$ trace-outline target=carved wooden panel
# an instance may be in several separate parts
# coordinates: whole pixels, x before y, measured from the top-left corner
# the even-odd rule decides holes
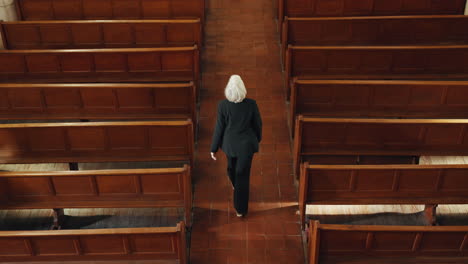
[[[0,130],[0,144],[2,148],[0,154],[3,163],[60,162],[108,161],[183,160],[191,161],[193,153],[193,130],[191,121],[160,121],[158,122],[115,122],[93,123],[70,123],[1,125]]]
[[[466,28],[468,27],[468,18],[465,16],[412,16],[408,17],[367,17],[365,18],[355,17],[351,19],[347,18],[324,19],[318,18],[290,18],[285,21],[287,29],[287,39],[282,41],[286,49],[288,44],[299,46],[328,45],[421,45],[432,44],[436,45],[441,43],[456,44],[464,44],[468,41],[468,36]]]
[[[90,0],[19,0],[17,4],[22,20],[66,20],[81,19],[85,20],[120,19],[147,19],[170,18],[197,18],[204,19],[204,0],[102,0],[98,1]]]
[[[190,81],[198,79],[198,51],[195,47],[165,48],[106,49],[78,50],[21,50],[0,52],[0,82],[104,82],[108,81],[117,82],[121,81],[144,82],[175,81]]]
[[[288,49],[290,59],[288,73],[292,76],[308,78],[309,77],[318,78],[323,75],[326,78],[344,76],[347,78],[378,78],[404,78],[408,79],[415,75],[424,76],[424,78],[436,79],[449,79],[456,75],[465,76],[468,74],[468,46],[434,46],[424,47],[420,46],[408,47],[327,47],[311,46],[309,47],[293,47]]]
[[[2,200],[2,208],[71,208],[91,206],[96,207],[149,207],[184,206],[184,201],[186,195],[191,190],[186,190],[186,186],[191,186],[188,168],[182,169],[157,169],[106,171],[69,172],[65,173],[0,173],[0,185],[6,190],[6,197]]]
[[[13,22],[2,22],[3,30],[2,38],[6,41],[6,49],[61,49],[84,48],[125,48],[148,47],[189,46],[197,45],[199,48],[201,45],[201,27],[200,20],[187,20],[161,21],[155,20],[133,21],[122,21],[122,22],[110,20],[106,21],[87,22],[81,21],[39,21],[31,22],[27,21]]]
[[[388,116],[399,117],[449,117],[468,118],[468,102],[461,99],[468,95],[468,83],[464,82],[450,81],[445,82],[436,81],[432,82],[428,81],[317,81],[297,80],[292,84],[291,95],[291,120],[294,120],[296,115],[323,116],[378,117]]]
[[[315,222],[314,227],[310,232],[310,238],[318,244],[319,250],[313,252],[310,258],[310,263],[314,263],[312,260],[342,261],[351,260],[361,263],[378,263],[390,257],[394,258],[398,258],[401,263],[407,263],[430,258],[432,263],[446,263],[452,261],[463,263],[466,259],[466,255],[464,255],[465,242],[468,229],[462,226],[454,227],[445,227],[431,226],[427,227],[411,226],[368,226],[334,225],[319,224]],[[315,245],[309,244],[311,250]]]
[[[40,231],[23,232],[19,235],[14,232],[0,232],[0,247],[3,249],[8,248],[8,250],[0,250],[0,261],[79,261],[102,260],[164,260],[185,261],[185,233],[182,229],[186,227],[181,222],[177,227],[143,228],[104,229],[86,230],[62,230]]]
[[[339,16],[364,16],[387,15],[393,16],[402,15],[459,14],[464,14],[465,2],[464,0],[396,0],[392,1],[380,0],[283,0],[284,8],[284,15],[290,17],[296,17]]]
[[[426,166],[422,165],[369,165],[365,166],[329,165],[311,165],[304,168],[300,189],[305,188],[305,204],[361,204],[415,203],[432,204],[468,203],[468,166],[458,165],[453,166],[447,165]]]

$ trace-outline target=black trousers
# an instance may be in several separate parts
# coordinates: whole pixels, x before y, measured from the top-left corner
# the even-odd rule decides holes
[[[248,211],[249,191],[250,173],[251,165],[253,157],[253,154],[249,155],[235,157],[231,157],[227,156],[228,165],[227,172],[232,184],[234,187],[234,206],[237,212],[241,214],[246,214]]]

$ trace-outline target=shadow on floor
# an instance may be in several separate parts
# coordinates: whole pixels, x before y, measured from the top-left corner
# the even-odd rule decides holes
[[[414,225],[419,226],[428,225],[423,212],[411,213],[413,214],[393,213],[364,214],[348,215],[309,215],[307,220],[319,220],[323,224],[334,224],[357,225],[395,225],[412,226]],[[437,215],[437,223],[441,226],[461,226],[468,225],[468,214],[445,214],[443,215]]]
[[[51,226],[53,221],[53,217],[30,217],[26,218],[18,217],[8,217],[0,221],[0,231],[15,231],[38,230],[48,230]]]

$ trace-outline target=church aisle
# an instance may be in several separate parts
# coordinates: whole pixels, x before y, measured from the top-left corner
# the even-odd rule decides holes
[[[286,113],[285,92],[280,64],[280,52],[275,17],[275,2],[270,0],[207,0],[207,12],[205,30],[205,45],[202,57],[202,85],[200,105],[199,130],[196,160],[193,176],[194,188],[194,221],[191,239],[190,259],[192,264],[241,263],[304,263],[304,255],[297,208],[297,196],[292,173],[292,159]],[[220,151],[217,156],[219,161],[212,161],[209,154],[212,134],[215,122],[217,102],[224,98],[224,88],[231,74],[240,74],[247,88],[248,97],[257,100],[263,120],[263,137],[260,152],[255,155],[252,167],[249,212],[246,218],[238,218],[232,204],[232,190],[227,178],[225,155]]]

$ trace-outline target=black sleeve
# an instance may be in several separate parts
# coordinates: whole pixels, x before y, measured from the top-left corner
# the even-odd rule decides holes
[[[221,101],[218,105],[217,115],[217,119],[214,131],[214,134],[212,139],[211,152],[216,153],[220,147],[224,133],[226,124],[225,125],[225,120],[222,109],[222,103]]]
[[[254,104],[254,111],[253,120],[253,124],[252,124],[258,140],[258,142],[261,142],[262,138],[262,121],[258,107],[255,101]]]

